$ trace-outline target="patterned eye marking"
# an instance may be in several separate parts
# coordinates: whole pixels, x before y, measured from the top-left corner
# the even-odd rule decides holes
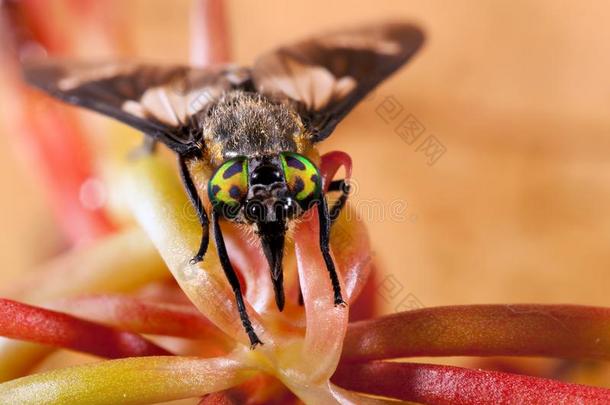
[[[242,161],[236,160],[238,161],[233,162],[232,164],[231,161],[226,162],[231,164],[226,168],[222,174],[222,178],[226,180],[231,178],[232,177],[236,174],[243,170],[243,166],[244,166]]]
[[[319,195],[321,188],[321,183],[319,173],[317,168],[310,160],[303,156],[296,153],[289,152],[285,152],[280,154],[285,177],[288,187],[294,195],[294,197],[299,203],[303,203]]]
[[[243,157],[238,157],[227,161],[218,168],[209,181],[208,188],[208,194],[210,200],[215,207],[223,204],[233,206],[239,205],[247,193],[248,187],[248,170],[247,159]]]

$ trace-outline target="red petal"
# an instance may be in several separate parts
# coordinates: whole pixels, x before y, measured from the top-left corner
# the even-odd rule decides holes
[[[576,384],[570,384],[547,379],[496,372],[466,369],[457,367],[423,364],[382,362],[372,362],[363,364],[353,364],[341,366],[333,378],[338,384],[349,389],[365,393],[384,396],[409,401],[439,404],[536,404],[574,404],[578,403],[597,404],[610,404],[610,390]]]
[[[170,353],[136,334],[124,332],[83,320],[61,313],[31,306],[6,299],[0,299],[0,336],[75,350],[109,358],[162,355],[169,355]]]
[[[147,302],[133,297],[117,295],[99,295],[65,300],[58,303],[56,308],[87,320],[112,326],[128,332],[200,339],[227,341],[228,337],[225,335],[208,320],[192,305],[185,305]]]
[[[332,151],[321,156],[320,171],[322,172],[324,187],[327,191],[330,183],[340,168],[343,167],[346,172],[345,179],[348,184],[351,179],[352,169],[352,162],[351,158],[347,153],[340,151]]]
[[[610,359],[610,309],[581,306],[561,305],[483,305],[442,307],[421,309],[350,324],[344,345],[343,359],[347,361],[385,359],[418,356],[454,356],[458,355],[475,356],[545,356],[571,358]]]

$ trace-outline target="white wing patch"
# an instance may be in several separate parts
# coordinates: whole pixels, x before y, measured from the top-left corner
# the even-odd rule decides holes
[[[190,76],[181,76],[161,86],[150,87],[144,91],[139,100],[125,100],[120,107],[125,112],[142,119],[154,118],[159,122],[172,127],[177,127],[189,124],[192,116],[204,110],[212,103],[219,99],[227,89],[242,82],[248,78],[248,72],[244,69],[229,70],[223,78],[216,77],[212,82],[208,73],[196,74],[199,72],[191,72]]]
[[[376,53],[390,56],[400,53],[402,49],[400,42],[378,36],[364,35],[361,33],[351,33],[347,33],[339,34],[326,38],[319,43],[326,48],[346,48],[354,50],[371,51]]]
[[[286,57],[280,61],[281,71],[275,71],[269,74],[262,73],[257,79],[257,84],[263,92],[267,91],[277,94],[283,94],[291,98],[302,102],[309,110],[320,110],[325,107],[331,102],[340,98],[354,89],[357,84],[356,80],[349,76],[337,78],[324,66],[303,64],[292,58]]]
[[[134,73],[138,67],[134,64],[116,64],[112,63],[108,64],[104,64],[97,66],[91,63],[75,63],[69,66],[69,71],[66,67],[66,75],[60,78],[57,83],[57,88],[62,91],[70,91],[84,84],[113,77],[114,76]]]
[[[152,87],[145,91],[139,102],[134,100],[128,100],[123,103],[122,108],[125,112],[129,113],[143,119],[153,117],[163,124],[175,127],[188,124],[191,117],[203,110],[211,103],[218,99],[222,94],[223,90],[217,87],[206,87],[202,89],[195,89],[185,94],[180,93],[168,86]]]

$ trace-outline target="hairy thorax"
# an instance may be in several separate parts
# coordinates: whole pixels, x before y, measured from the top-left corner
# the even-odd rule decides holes
[[[265,155],[273,155],[280,152],[291,151],[304,154],[312,145],[305,139],[304,128],[297,114],[285,104],[277,103],[259,94],[241,91],[232,91],[224,94],[208,111],[204,120],[202,120],[203,142],[206,146],[205,154],[212,167],[217,166],[227,159],[241,155],[251,157]]]

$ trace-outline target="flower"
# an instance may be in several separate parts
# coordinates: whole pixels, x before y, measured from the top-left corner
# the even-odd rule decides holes
[[[0,299],[0,336],[0,370],[0,403],[109,403],[142,404],[185,398],[202,398],[200,403],[291,403],[299,400],[309,403],[385,403],[384,398],[431,403],[475,404],[520,402],[537,403],[610,403],[610,390],[511,373],[398,361],[407,357],[436,356],[530,356],[606,360],[610,359],[610,309],[559,305],[491,305],[426,308],[375,318],[354,319],[355,309],[375,306],[376,287],[369,277],[373,268],[365,224],[347,207],[333,227],[330,243],[350,309],[334,307],[330,283],[318,244],[316,215],[308,215],[300,221],[294,233],[294,247],[287,248],[287,305],[283,313],[276,311],[266,261],[258,247],[238,227],[222,224],[233,266],[240,271],[253,324],[264,345],[251,350],[237,313],[233,296],[212,246],[202,263],[191,264],[189,260],[198,245],[201,230],[172,165],[160,154],[127,161],[123,140],[131,136],[124,127],[112,125],[110,135],[119,146],[103,157],[109,192],[117,202],[114,209],[88,209],[80,199],[83,184],[97,174],[77,123],[71,114],[45,108],[31,122],[22,114],[11,118],[30,135],[30,150],[36,151],[56,204],[56,214],[75,246],[4,292],[8,298]],[[35,373],[32,368],[58,347],[95,355],[106,360]],[[352,163],[344,152],[332,152],[321,157],[320,168],[327,184],[342,166],[350,177]],[[4,94],[25,95],[16,102],[18,111],[46,101],[13,85]],[[41,11],[29,3],[18,11],[34,19]],[[85,160],[65,159],[65,150],[85,154]],[[303,291],[304,307],[297,304],[299,287]],[[64,41],[46,41],[47,49]],[[87,15],[88,6],[77,11]]]
[[[169,286],[135,296],[107,294],[49,301],[54,292],[49,286],[43,298],[53,310],[39,308],[8,300],[1,300],[0,335],[116,359],[35,374],[0,384],[0,403],[65,403],[72,399],[90,403],[148,403],[203,395],[223,390],[231,397],[248,394],[261,401],[277,397],[286,388],[306,403],[377,403],[364,393],[425,402],[462,403],[508,402],[519,399],[537,401],[609,401],[610,390],[504,373],[423,364],[386,362],[390,359],[418,356],[487,355],[516,355],[608,359],[610,351],[610,310],[572,306],[469,306],[420,309],[384,317],[348,323],[347,310],[333,306],[331,288],[316,240],[316,215],[303,221],[295,233],[295,255],[305,306],[297,305],[297,280],[287,281],[290,300],[283,314],[273,310],[273,295],[263,256],[234,229],[226,229],[235,267],[242,270],[248,287],[246,294],[255,327],[264,344],[252,351],[237,314],[233,298],[212,249],[201,264],[191,265],[189,252],[197,245],[199,233],[196,220],[183,210],[188,203],[173,169],[162,157],[151,156],[126,165],[123,187],[134,215],[167,264],[179,287]],[[364,287],[371,266],[364,224],[343,214],[333,230],[333,251],[344,282],[343,286],[350,304]],[[125,252],[131,252],[133,244],[150,244],[142,233],[133,239],[115,235],[86,252],[73,252],[62,258],[62,264],[74,263],[59,270],[72,274],[71,280],[81,282],[103,250],[105,256],[104,275],[108,282],[88,290],[113,290],[113,278],[125,276]],[[0,371],[21,370],[40,347],[23,346],[21,352],[31,355],[15,359],[9,355],[19,346],[0,351]],[[51,273],[38,275],[38,282],[55,288],[62,295],[71,279]],[[322,157],[322,172],[329,177],[346,155],[335,153]],[[144,258],[137,254],[129,259],[129,277],[140,271],[146,273]],[[142,334],[180,337],[179,345],[148,340]]]

